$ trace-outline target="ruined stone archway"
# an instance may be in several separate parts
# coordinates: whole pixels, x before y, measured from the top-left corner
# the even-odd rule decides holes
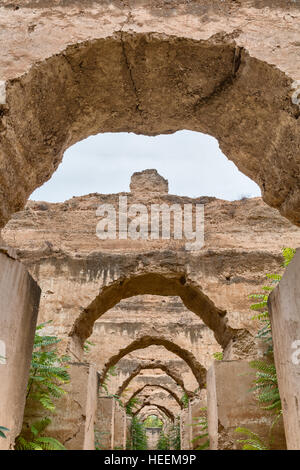
[[[178,386],[182,388],[183,392],[187,394],[187,396],[191,397],[195,394],[191,391],[187,390],[181,377],[177,373],[176,375],[176,370],[174,370],[159,361],[154,361],[150,363],[138,365],[134,371],[127,377],[123,383],[119,388],[117,392],[117,396],[121,397],[123,393],[126,389],[132,380],[139,375],[141,371],[149,369],[160,369],[175,382]]]
[[[200,388],[204,387],[206,382],[206,369],[199,363],[195,357],[191,352],[180,347],[173,342],[163,337],[157,336],[145,336],[133,342],[128,346],[120,350],[119,353],[111,357],[110,359],[105,365],[102,372],[100,374],[100,383],[104,382],[106,375],[109,369],[117,364],[119,360],[131,352],[139,349],[143,349],[148,347],[152,345],[157,345],[164,346],[168,350],[172,352],[178,356],[186,362],[192,371],[198,383]]]
[[[178,397],[174,391],[167,387],[162,385],[154,384],[147,384],[142,387],[141,387],[137,390],[136,390],[125,404],[125,407],[128,403],[128,402],[145,390],[145,389],[150,387],[155,388],[159,388],[165,391],[171,395],[181,408],[183,408],[183,404],[179,397]]]
[[[138,401],[137,405],[133,411],[135,413],[143,404],[147,403],[151,403],[155,402],[155,403],[165,407],[170,411],[171,411],[174,416],[179,416],[183,408],[181,403],[177,401],[177,399],[167,390],[155,387],[150,386],[148,391],[146,388],[137,395]]]
[[[147,272],[137,275],[130,275],[126,278],[120,278],[109,285],[102,287],[97,297],[83,310],[75,321],[70,334],[71,339],[70,344],[70,352],[74,354],[76,358],[81,358],[84,342],[91,335],[95,321],[110,309],[123,299],[139,295],[147,294],[165,296],[179,296],[186,307],[199,316],[208,327],[212,329],[216,338],[220,345],[226,347],[234,335],[234,330],[226,325],[225,317],[226,313],[214,305],[214,304],[202,291],[202,290],[187,278],[187,273],[180,271],[180,265],[175,263],[175,269],[167,268],[166,272],[151,272],[151,268],[144,266],[142,269]],[[137,267],[141,270],[141,266]]]
[[[173,413],[165,407],[163,405],[155,403],[147,402],[145,402],[139,409],[134,412],[134,416],[138,416],[144,408],[149,406],[158,408],[160,411],[166,415],[168,419],[169,419],[173,422],[175,421],[175,417]]]
[[[26,26],[20,28],[20,19],[5,6],[0,10],[5,24],[9,24],[8,33],[3,35],[4,51],[15,50],[13,55],[6,52],[0,56],[1,96],[1,187],[0,218],[2,227],[12,213],[20,209],[32,191],[52,176],[67,147],[89,135],[107,131],[143,133],[149,135],[174,132],[180,129],[188,129],[211,134],[217,138],[224,153],[247,175],[260,185],[265,200],[296,224],[300,224],[298,187],[299,165],[299,108],[291,102],[293,80],[298,80],[299,59],[295,50],[281,34],[286,27],[295,36],[298,29],[297,12],[290,22],[276,5],[266,11],[251,5],[251,16],[256,19],[256,35],[246,21],[249,11],[229,5],[208,5],[192,1],[183,12],[178,0],[173,15],[166,14],[167,4],[160,10],[135,2],[129,7],[115,4],[116,12],[112,22],[111,13],[97,7],[98,14],[89,9],[79,14],[76,22],[71,21],[67,8],[50,10],[38,1],[38,10],[43,20],[30,39],[30,47],[24,58],[23,45],[28,43],[31,21],[37,21],[36,10],[27,5]],[[59,26],[62,14],[69,26],[68,31],[50,40],[49,33]],[[258,48],[256,37],[266,37],[266,29],[271,32]],[[10,31],[18,31],[18,42]],[[48,40],[46,48],[41,48],[46,36]],[[146,20],[141,22],[141,7]],[[291,53],[286,61],[286,49]]]

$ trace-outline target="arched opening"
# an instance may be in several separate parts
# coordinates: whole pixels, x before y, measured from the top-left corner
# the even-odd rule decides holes
[[[151,403],[147,402],[149,403],[144,403],[141,407],[136,410],[134,414],[136,416],[140,414],[142,410],[146,407],[154,407],[158,408],[161,412],[167,416],[167,418],[174,422],[175,418],[175,417],[172,412],[162,405],[160,404],[155,403]]]
[[[152,345],[159,345],[163,346],[168,350],[172,352],[177,355],[186,362],[192,371],[199,385],[200,389],[204,387],[206,382],[206,370],[197,360],[191,352],[180,347],[174,343],[162,337],[156,337],[146,336],[132,342],[129,346],[125,348],[120,350],[119,353],[111,357],[107,364],[104,366],[103,370],[100,375],[100,383],[104,382],[106,375],[109,370],[116,365],[119,360],[131,352],[137,349],[143,349],[148,347]]]
[[[5,99],[1,107],[3,135],[1,149],[5,164],[1,178],[3,190],[1,198],[1,225],[7,221],[11,213],[21,209],[31,192],[52,176],[62,158],[63,152],[72,144],[90,135],[102,132],[132,132],[153,135],[175,132],[180,129],[188,129],[210,134],[217,138],[223,151],[241,171],[258,183],[262,190],[264,200],[294,222],[299,224],[297,181],[293,185],[292,174],[298,174],[299,162],[294,156],[299,147],[298,132],[298,108],[290,100],[292,80],[277,68],[250,55],[225,34],[219,34],[205,40],[199,40],[156,33],[130,33],[119,31],[104,38],[83,41],[65,48],[61,46],[59,52],[35,65],[25,74],[5,82]],[[285,170],[287,160],[291,161],[289,171]]]
[[[67,48],[68,41],[60,39],[56,45],[51,42],[46,53],[40,53],[34,46],[22,64],[13,69],[10,62],[1,82],[0,121],[1,142],[0,153],[1,158],[0,177],[1,183],[0,206],[0,219],[1,227],[8,220],[12,212],[21,208],[31,191],[49,178],[58,165],[66,148],[89,135],[101,132],[133,132],[151,135],[175,132],[179,129],[189,129],[214,135],[223,150],[245,174],[257,181],[262,189],[264,200],[296,224],[300,225],[298,180],[299,170],[299,108],[290,100],[293,69],[288,70],[284,60],[275,60],[269,50],[265,57],[257,52],[251,38],[237,39],[241,32],[230,29],[225,33],[215,29],[187,37],[168,25],[166,34],[156,25],[151,33],[145,32],[126,32],[132,17],[130,13],[121,26],[106,29],[98,36],[79,34]],[[224,349],[236,333],[226,325],[225,312],[220,310],[187,275],[187,271],[179,266],[172,280],[167,272],[135,272],[128,284],[132,292],[140,292],[133,279],[140,276],[139,281],[156,285],[153,295],[173,295],[160,293],[158,285],[167,278],[163,292],[172,292],[193,308],[201,307],[201,317],[214,332],[219,343]],[[75,324],[71,334],[75,346],[73,352],[79,351],[91,331],[94,320],[92,305],[90,319],[85,316],[88,308],[84,303],[81,317]],[[244,49],[247,42],[256,52],[250,54]],[[193,371],[194,357],[188,356]],[[180,283],[185,286],[180,294]]]
[[[194,393],[186,389],[183,381],[180,376],[176,374],[176,371],[174,371],[164,364],[158,361],[153,363],[142,365],[138,365],[136,369],[129,375],[119,388],[116,394],[121,397],[123,393],[134,378],[137,377],[140,372],[144,370],[160,369],[176,383],[183,391],[187,396],[192,397]]]
[[[147,384],[145,385],[134,392],[126,403],[127,404],[130,400],[138,395],[142,392],[149,388],[158,388],[163,390],[170,394],[182,409],[183,405],[180,399],[176,394],[174,391],[169,388],[162,385],[157,385]]]
[[[86,339],[91,335],[94,323],[102,315],[123,299],[139,295],[147,294],[165,296],[177,296],[181,298],[184,305],[190,310],[200,317],[207,326],[212,329],[218,343],[225,348],[233,336],[234,332],[231,328],[227,326],[225,318],[226,312],[215,306],[213,302],[203,293],[201,289],[188,279],[187,273],[182,270],[183,266],[178,263],[178,257],[174,263],[174,271],[166,270],[163,266],[161,271],[167,271],[158,273],[148,271],[156,268],[149,268],[148,263],[145,263],[146,255],[143,259],[147,273],[136,275],[133,274],[122,277],[101,289],[99,295],[83,310],[75,321],[70,333],[71,341],[70,349],[77,357],[81,356],[82,347]],[[165,266],[165,259],[159,261]],[[138,263],[139,272],[141,270],[141,263]]]

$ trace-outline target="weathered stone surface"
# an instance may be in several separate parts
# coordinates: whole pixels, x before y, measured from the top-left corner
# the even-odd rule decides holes
[[[162,388],[148,386],[147,389],[143,389],[137,396],[139,400],[136,411],[137,413],[147,405],[151,405],[154,404],[163,408],[167,409],[170,414],[169,418],[170,416],[173,422],[180,413],[182,408],[182,404],[178,402],[174,396],[168,391],[160,389]]]
[[[82,363],[71,363],[68,372],[70,375],[70,383],[64,386],[67,393],[57,401],[55,416],[51,416],[52,422],[47,428],[47,435],[51,436],[57,439],[69,450],[95,450],[95,441],[94,428],[96,417],[98,382],[96,370],[93,365]],[[29,409],[31,421],[34,417],[32,410]]]
[[[190,407],[189,407],[182,409],[180,416],[180,433],[181,449],[184,450],[191,450],[192,448],[191,442],[192,434],[191,427],[190,425],[192,421],[191,420],[191,412]]]
[[[161,433],[161,429],[159,428],[150,428],[146,427],[147,447],[148,450],[156,450],[159,439]]]
[[[249,391],[253,386],[253,381],[256,373],[250,367],[248,361],[215,361],[207,373],[207,406],[208,428],[211,450],[221,450],[238,449],[242,446],[236,441],[244,437],[234,431],[238,427],[244,427],[257,434],[268,446],[268,441],[270,429],[275,416],[271,413],[268,415],[264,409],[259,405],[255,395]],[[274,449],[285,449],[286,447],[282,420],[280,420],[274,428],[272,433],[273,439],[271,446]]]
[[[0,449],[13,449],[15,439],[20,432],[22,427],[27,385],[31,358],[40,297],[40,289],[21,262],[16,259],[12,250],[0,247],[0,369],[0,425],[8,428],[7,439],[0,439]]]
[[[124,399],[128,398],[132,395],[139,389],[146,385],[151,385],[158,384],[167,386],[172,383],[172,390],[177,391],[180,396],[184,393],[189,397],[193,396],[193,392],[189,387],[197,388],[197,383],[188,366],[183,360],[178,360],[174,354],[170,354],[167,361],[165,356],[163,361],[158,360],[144,361],[146,359],[134,358],[129,354],[129,358],[121,359],[117,366],[117,377],[118,389],[112,384],[114,377],[110,380],[108,385],[110,392],[116,394]],[[154,356],[160,356],[161,350],[157,351],[157,346],[153,352],[153,346],[146,349],[151,349]],[[166,356],[166,350],[163,350],[161,355]],[[185,388],[188,383],[189,389]]]
[[[112,449],[119,450],[125,450],[126,448],[126,429],[127,425],[126,420],[126,413],[124,409],[120,405],[116,400],[115,404],[114,419],[114,436],[113,445]]]
[[[207,328],[198,326],[203,332],[202,339],[207,338],[203,353],[207,350],[208,343],[213,344],[209,328],[213,330],[218,342],[225,347],[237,328],[255,335],[256,323],[250,320],[251,316],[246,299],[248,294],[259,289],[264,279],[264,273],[281,271],[281,246],[296,246],[300,241],[300,232],[257,198],[243,201],[229,202],[206,198],[193,199],[173,196],[156,196],[148,198],[147,204],[158,202],[174,203],[197,202],[205,203],[205,247],[197,252],[184,252],[181,245],[174,245],[175,240],[165,241],[158,240],[152,247],[155,251],[149,251],[151,241],[118,240],[111,246],[111,240],[100,241],[95,234],[97,220],[95,212],[100,203],[117,203],[118,195],[92,195],[74,199],[62,204],[47,204],[47,210],[40,210],[41,203],[29,202],[27,210],[16,215],[2,233],[6,243],[19,247],[19,254],[41,286],[44,292],[41,308],[40,319],[49,319],[56,312],[53,324],[58,326],[62,336],[72,332],[75,348],[73,352],[80,355],[83,341],[90,335],[95,321],[108,310],[116,315],[137,311],[128,297],[149,294],[181,298],[186,308],[176,306],[180,319],[181,311],[188,315],[188,308],[196,313],[204,322]],[[152,298],[147,302],[143,297],[138,314],[151,306]],[[252,348],[246,339],[243,354],[247,357]],[[135,198],[128,194],[130,202],[140,202]],[[124,298],[121,308],[114,306]],[[190,330],[195,330],[196,316]],[[129,333],[129,338],[136,339],[136,334]],[[154,310],[160,308],[157,303],[152,304]],[[169,310],[174,311],[176,298]],[[147,332],[142,325],[139,333]],[[216,342],[209,355],[218,347]],[[168,304],[164,303],[164,310],[168,310]],[[108,329],[103,322],[101,328]],[[98,341],[96,328],[94,334]],[[166,329],[169,321],[166,317]]]
[[[300,250],[298,249],[294,258],[287,268],[285,273],[279,284],[271,294],[269,300],[269,307],[272,329],[275,362],[282,405],[285,431],[288,449],[293,450],[300,450],[300,413],[299,409],[300,395],[300,362],[299,358],[300,354],[300,285]]]
[[[50,177],[57,167],[66,148],[89,135],[109,131],[128,131],[152,135],[187,129],[208,133],[217,138],[224,153],[247,175],[260,185],[265,201],[295,223],[299,225],[299,107],[292,102],[294,81],[299,79],[300,60],[298,52],[300,12],[297,2],[262,0],[237,1],[177,0],[171,3],[166,0],[147,1],[135,0],[126,3],[116,0],[109,2],[95,1],[86,3],[84,10],[79,1],[61,2],[19,0],[18,6],[9,0],[2,0],[0,10],[1,36],[0,40],[1,116],[0,126],[1,138],[0,158],[1,166],[1,225],[7,222],[11,214],[23,207],[30,193]]]
[[[96,446],[101,450],[108,450],[114,448],[114,432],[115,418],[114,420],[115,412],[115,399],[111,397],[105,396],[98,397],[97,412],[96,420],[95,425],[95,432]]]
[[[150,397],[152,398],[157,392],[162,390],[166,392],[168,396],[163,395],[164,402],[169,406],[167,407],[172,407],[174,399],[181,409],[183,406],[181,399],[181,395],[177,394],[174,390],[176,390],[176,382],[174,388],[174,383],[171,382],[172,386],[169,388],[157,381],[157,383],[153,382],[148,383],[149,376],[145,376],[147,383],[141,387],[137,388],[127,401],[126,404],[132,399],[136,397],[139,401],[141,400],[146,400]],[[170,405],[170,401],[172,402]]]

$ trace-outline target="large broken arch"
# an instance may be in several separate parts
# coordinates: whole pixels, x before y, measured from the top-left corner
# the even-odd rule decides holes
[[[249,53],[243,45],[254,46],[238,39],[240,34],[236,31],[231,34],[223,33],[206,35],[205,39],[186,37],[184,31],[179,34],[163,34],[154,28],[151,32],[134,32],[130,26],[130,32],[120,28],[101,37],[89,37],[69,45],[49,46],[49,53],[39,59],[32,57],[30,64],[24,63],[22,71],[16,72],[13,67],[4,69],[0,58],[0,72],[3,76],[0,115],[1,145],[0,150],[1,162],[0,171],[1,185],[0,220],[3,227],[13,212],[21,209],[32,191],[49,179],[59,164],[66,149],[81,139],[100,132],[131,132],[154,135],[186,129],[207,133],[217,138],[224,153],[248,176],[259,184],[264,200],[296,224],[300,225],[299,192],[299,107],[292,102],[293,72],[288,74],[276,67],[267,53],[265,60]]]

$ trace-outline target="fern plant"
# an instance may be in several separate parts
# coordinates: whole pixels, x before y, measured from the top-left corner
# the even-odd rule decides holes
[[[184,408],[187,408],[189,404],[189,398],[186,392],[185,392],[181,398],[181,402],[182,402]]]
[[[205,415],[199,417],[195,417],[194,422],[190,425],[192,426],[196,426],[200,428],[200,434],[194,437],[191,442],[196,443],[200,440],[205,440],[201,444],[196,447],[195,450],[204,450],[208,448],[210,444],[208,430],[208,422],[206,414],[207,408],[205,407],[200,410],[201,411],[205,412]]]
[[[9,430],[9,429],[3,426],[0,426],[0,437],[2,438],[6,438],[5,432],[8,432]]]
[[[51,418],[45,418],[35,422],[30,426],[30,435],[28,439],[21,435],[17,439],[15,448],[18,450],[66,450],[64,446],[55,438],[43,436],[43,434],[48,426],[51,422]]]
[[[269,450],[269,448],[261,438],[255,433],[246,428],[240,427],[239,427],[234,431],[237,433],[243,434],[248,437],[246,437],[243,439],[238,439],[237,442],[241,444],[242,444],[242,449],[245,450]]]
[[[170,449],[176,450],[180,450],[181,448],[180,428],[180,425],[181,424],[178,423],[174,424],[170,432]]]
[[[125,409],[128,416],[133,416],[134,411],[138,404],[140,403],[137,397],[132,397],[128,402]]]
[[[280,414],[282,409],[278,386],[278,382],[277,378],[275,365],[271,362],[270,364],[260,360],[255,360],[250,362],[250,366],[256,370],[255,386],[250,390],[257,392],[257,398],[259,402],[264,406],[263,408],[267,410],[273,410]]]
[[[243,440],[237,441],[244,444],[243,449],[252,450],[266,450],[270,448],[272,441],[272,432],[275,426],[282,414],[282,406],[280,397],[277,377],[273,354],[273,344],[271,326],[267,305],[269,295],[283,277],[278,274],[267,274],[267,278],[271,281],[271,285],[262,287],[263,293],[250,295],[250,298],[257,301],[249,307],[258,313],[252,318],[260,321],[262,325],[258,332],[257,337],[261,339],[267,343],[268,347],[266,354],[268,357],[268,361],[258,360],[250,361],[250,366],[256,370],[256,375],[253,388],[249,391],[256,393],[256,397],[265,410],[273,412],[275,416],[271,424],[268,443],[266,443],[256,434],[245,428],[237,428],[236,432],[241,432],[249,437]],[[283,267],[287,267],[295,255],[296,250],[291,248],[284,248],[282,252],[284,259]]]
[[[34,341],[34,345],[27,389],[26,406],[34,404],[50,413],[55,412],[55,400],[59,398],[67,392],[61,387],[71,379],[67,371],[68,356],[59,354],[56,346],[60,341],[56,336],[42,335],[38,333],[52,321],[48,321],[37,326]],[[16,440],[16,449],[21,450],[62,450],[66,448],[57,440],[44,435],[47,427],[52,422],[48,416],[30,425],[29,430],[23,430]]]
[[[113,366],[109,368],[103,381],[100,385],[100,390],[102,391],[103,389],[104,394],[108,396],[115,396],[109,394],[108,385],[109,380],[110,382],[111,377],[116,376],[117,374],[115,366]],[[116,395],[115,397],[117,397]]]
[[[157,450],[169,450],[170,448],[170,440],[169,436],[164,433],[162,429],[159,438],[157,445]]]
[[[61,397],[66,392],[60,385],[69,382],[70,377],[67,371],[67,362],[71,359],[65,355],[60,356],[55,346],[61,341],[55,336],[43,336],[37,333],[52,321],[48,321],[37,326],[36,331],[28,384],[26,400],[31,400],[38,401],[42,407],[51,412],[55,411],[55,405],[53,400]]]
[[[147,450],[147,440],[146,431],[144,426],[142,422],[138,420],[137,416],[133,416],[131,424],[131,450]]]

